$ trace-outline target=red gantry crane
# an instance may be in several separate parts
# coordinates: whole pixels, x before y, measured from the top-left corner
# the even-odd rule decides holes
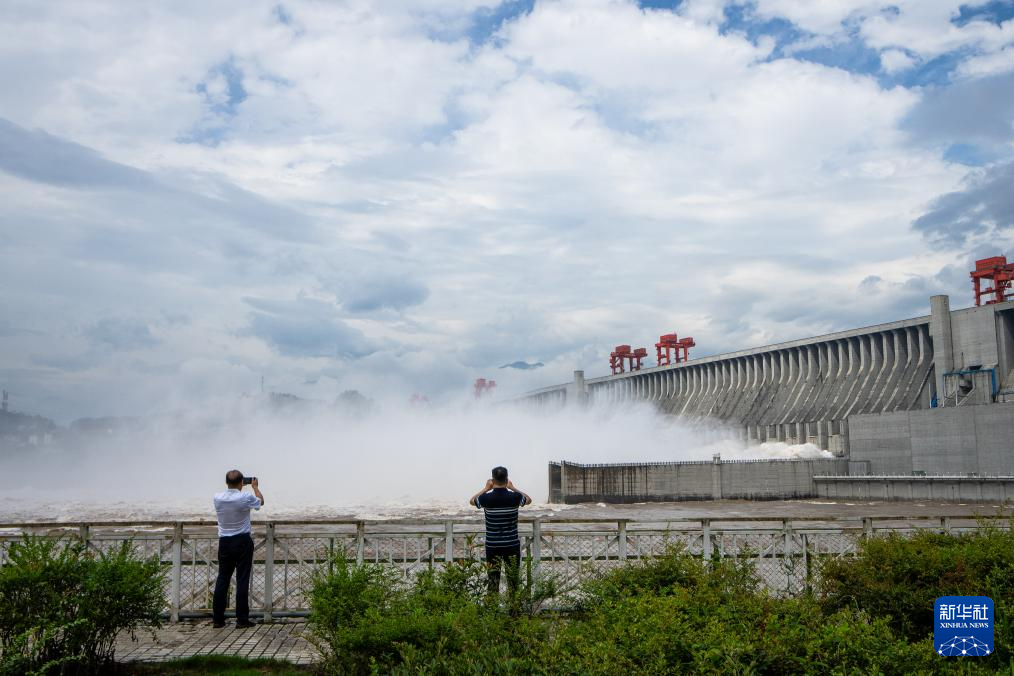
[[[496,381],[492,380],[487,380],[484,378],[478,378],[474,384],[475,399],[478,400],[484,396],[492,393],[492,391],[496,386]]]
[[[673,357],[676,363],[688,361],[689,348],[696,345],[692,337],[679,339],[676,333],[660,335],[659,341],[655,344],[657,355],[657,362],[658,366],[667,366],[673,363]],[[671,349],[674,354],[670,355]]]
[[[970,273],[973,285],[976,306],[986,305],[1004,302],[1005,300],[1014,299],[1014,291],[1011,286],[1014,282],[1014,263],[1008,264],[1005,256],[996,256],[976,261],[976,269]],[[990,281],[993,285],[982,288],[982,281]]]
[[[640,370],[642,366],[642,360],[647,356],[647,352],[646,348],[640,348],[632,349],[630,345],[618,345],[610,354],[610,367],[614,375],[625,372],[625,361],[629,363],[629,368],[626,370],[633,371]]]
[[[643,348],[636,348],[628,358],[630,363],[629,368],[631,372],[642,369],[642,361],[647,355],[647,349],[642,347]]]
[[[679,361],[685,362],[689,360],[689,348],[697,346],[694,340],[692,337],[687,337],[679,340],[679,347],[682,351],[682,357]]]
[[[675,350],[676,354],[676,361],[679,362],[679,339],[675,332],[670,334],[664,334],[659,337],[659,341],[655,344],[657,356],[657,362],[658,366],[669,365],[671,364],[670,350]]]
[[[624,365],[624,361],[631,353],[631,345],[618,345],[610,354],[610,367],[613,375],[625,372]]]

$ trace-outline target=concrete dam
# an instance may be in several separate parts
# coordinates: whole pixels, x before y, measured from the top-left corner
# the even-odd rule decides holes
[[[814,473],[804,481],[772,479],[773,490],[745,486],[721,497],[881,496],[896,499],[928,495],[873,478],[896,474],[903,481],[926,475],[963,476],[962,496],[1014,497],[1014,479],[984,490],[967,488],[969,475],[986,480],[1014,473],[1014,299],[952,311],[947,295],[930,298],[930,315],[680,362],[675,364],[588,379],[578,370],[573,381],[527,393],[520,400],[531,405],[552,408],[576,403],[642,400],[654,403],[662,412],[695,421],[709,421],[737,430],[743,439],[754,442],[781,441],[791,444],[809,442],[832,452],[838,461],[829,472]],[[550,468],[550,495],[563,502],[680,499],[705,499],[671,478],[679,471],[669,464],[634,481],[595,480],[591,475],[613,467],[624,473],[629,466],[584,466],[564,462]],[[959,495],[936,481],[933,495]],[[832,485],[823,476],[850,477],[850,482]],[[788,461],[785,471],[796,477],[799,470]]]

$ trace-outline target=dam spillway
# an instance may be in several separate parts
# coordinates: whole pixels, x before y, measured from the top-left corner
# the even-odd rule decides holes
[[[522,402],[549,409],[570,403],[642,401],[652,402],[660,411],[694,421],[706,421],[738,430],[743,439],[754,442],[812,443],[850,461],[854,472],[994,474],[1010,473],[1014,467],[1014,305],[1014,300],[951,311],[948,296],[931,297],[929,315],[695,359],[677,364],[588,379],[578,370],[573,382],[535,390],[521,397]],[[981,406],[998,406],[987,410],[974,410]]]

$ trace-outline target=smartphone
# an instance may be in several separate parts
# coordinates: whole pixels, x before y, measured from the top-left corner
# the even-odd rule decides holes
[[[244,477],[243,480],[243,485],[251,485],[252,483],[256,478],[257,477]]]

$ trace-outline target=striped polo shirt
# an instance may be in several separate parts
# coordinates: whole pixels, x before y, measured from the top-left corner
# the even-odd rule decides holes
[[[493,549],[515,549],[520,547],[520,539],[518,533],[518,508],[527,504],[525,497],[520,493],[510,490],[505,487],[496,487],[476,498],[476,506],[484,510],[486,531],[486,547]]]

